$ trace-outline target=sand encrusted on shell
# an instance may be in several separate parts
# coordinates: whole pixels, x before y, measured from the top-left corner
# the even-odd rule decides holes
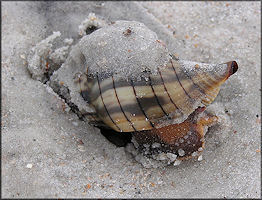
[[[180,65],[182,70],[186,73],[187,73],[191,76],[197,71],[201,71],[209,73],[214,73],[214,72],[221,76],[225,76],[225,75],[228,71],[228,67],[226,63],[217,64],[201,63],[192,61],[182,60],[178,60],[178,61]]]
[[[149,71],[153,74],[157,74],[157,68],[166,65],[170,58],[169,52],[162,42],[158,40],[156,33],[147,28],[143,23],[132,21],[116,21],[115,23],[103,28],[101,28],[90,34],[82,38],[78,45],[82,53],[85,57],[85,65],[88,66],[88,74],[98,74],[105,77],[112,75],[112,74],[117,77],[138,78],[142,76],[144,71]]]
[[[105,27],[107,24],[105,20],[101,19],[101,17],[98,17],[94,14],[96,13],[89,13],[88,17],[83,21],[81,23],[79,26],[79,34],[80,36],[84,36],[87,35],[87,30],[91,30],[90,31],[103,27]]]

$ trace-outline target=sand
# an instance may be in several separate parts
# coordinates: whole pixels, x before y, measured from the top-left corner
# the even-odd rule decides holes
[[[2,198],[104,198],[108,197],[129,198],[242,198],[259,198],[261,194],[261,87],[260,83],[261,71],[261,18],[260,2],[104,2],[2,2],[2,9],[2,110]],[[64,38],[73,38],[75,43],[80,38],[78,27],[91,11],[111,21],[120,20],[133,20],[140,21],[157,33],[158,37],[166,43],[169,50],[175,53],[180,59],[211,63],[221,63],[233,60],[238,61],[239,69],[223,86],[214,104],[226,121],[223,133],[216,128],[210,129],[206,137],[206,146],[200,161],[186,161],[177,166],[171,166],[156,168],[146,168],[122,147],[118,148],[105,139],[97,129],[80,120],[68,107],[62,99],[44,84],[32,78],[27,68],[26,59],[32,47],[56,31],[61,31],[61,39],[56,42],[55,46],[62,46]]]

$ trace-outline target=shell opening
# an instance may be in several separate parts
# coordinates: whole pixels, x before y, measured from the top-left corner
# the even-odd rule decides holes
[[[134,137],[135,141],[139,144],[139,147],[142,152],[145,151],[147,156],[152,156],[157,155],[161,153],[171,153],[177,155],[179,160],[185,160],[192,157],[195,152],[201,153],[199,149],[204,149],[204,136],[208,129],[208,127],[212,126],[217,123],[218,117],[214,115],[211,115],[205,112],[205,107],[199,107],[183,122],[178,124],[174,124],[157,129],[153,129],[148,131],[134,132]],[[158,148],[152,147],[155,143],[161,144]],[[149,148],[144,149],[145,144],[149,146]],[[183,153],[180,152],[183,150]]]

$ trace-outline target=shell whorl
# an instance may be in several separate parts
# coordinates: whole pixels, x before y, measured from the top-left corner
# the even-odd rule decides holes
[[[116,77],[112,74],[106,77],[100,74],[91,75],[83,74],[80,78],[80,92],[83,98],[91,104],[95,109],[99,119],[107,126],[119,132],[134,132],[153,129],[175,123],[179,123],[185,120],[197,107],[210,104],[218,94],[220,85],[231,75],[238,69],[235,61],[218,65],[213,65],[183,61],[170,59],[170,62],[164,66],[158,68],[158,74],[150,74],[146,77],[141,79],[129,79]]]

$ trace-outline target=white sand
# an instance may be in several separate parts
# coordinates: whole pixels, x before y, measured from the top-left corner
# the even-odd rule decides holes
[[[2,197],[7,198],[23,198],[49,197],[56,198],[77,197],[81,198],[132,197],[215,198],[259,198],[261,194],[260,152],[261,128],[260,82],[261,70],[261,39],[260,2],[157,2],[142,2],[138,4],[131,2],[109,2],[103,3],[81,2],[2,2],[2,149]],[[64,38],[79,39],[78,27],[91,11],[111,20],[123,19],[140,21],[156,32],[172,51],[176,52],[181,59],[210,63],[221,63],[235,59],[239,66],[238,72],[231,77],[223,87],[214,104],[223,109],[219,111],[229,123],[222,133],[215,128],[210,130],[206,138],[206,147],[201,161],[191,161],[183,162],[178,166],[146,169],[122,148],[117,148],[103,137],[98,130],[79,120],[75,114],[67,111],[66,106],[61,99],[40,82],[32,79],[26,67],[26,57],[32,47],[55,31],[61,31],[61,40],[57,41],[56,46],[62,46]],[[148,11],[139,6],[147,7]],[[172,36],[174,30],[176,35]]]

